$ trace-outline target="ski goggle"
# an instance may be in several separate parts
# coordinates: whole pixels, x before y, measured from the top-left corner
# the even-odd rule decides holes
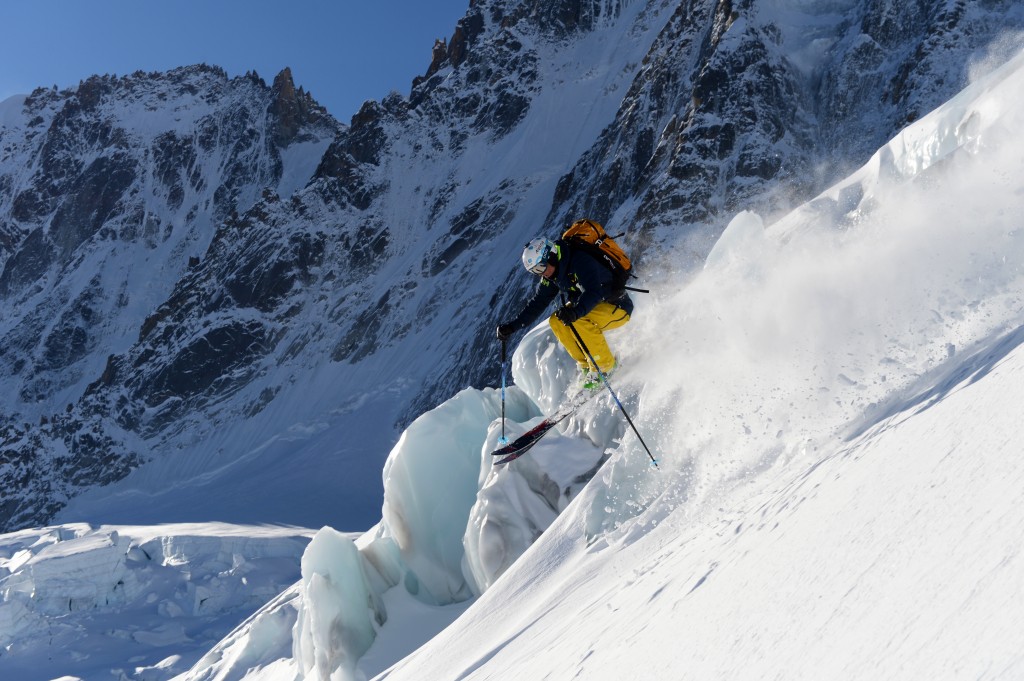
[[[546,258],[532,265],[528,270],[530,272],[537,275],[541,275],[547,270],[548,264]]]

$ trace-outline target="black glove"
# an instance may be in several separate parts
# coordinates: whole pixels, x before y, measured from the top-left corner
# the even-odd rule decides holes
[[[516,330],[512,324],[498,324],[496,331],[496,335],[498,340],[504,341],[511,337]]]
[[[566,304],[558,309],[555,313],[555,316],[562,322],[567,325],[571,324],[577,321],[579,318],[575,309],[571,304]]]

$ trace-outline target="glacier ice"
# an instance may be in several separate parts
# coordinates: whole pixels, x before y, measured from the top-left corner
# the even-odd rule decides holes
[[[304,676],[316,669],[316,678],[346,681],[357,679],[355,667],[358,660],[371,646],[375,637],[374,623],[381,625],[387,620],[383,605],[369,584],[363,562],[353,541],[335,530],[325,527],[318,532],[302,557],[301,597],[294,632],[294,656]]]
[[[0,536],[0,679],[55,678],[73,670],[81,678],[98,678],[93,671],[106,676],[125,662],[125,646],[131,647],[134,670],[128,669],[121,678],[166,679],[187,669],[199,654],[226,635],[231,625],[285,590],[299,575],[295,567],[311,533],[293,528],[242,527],[213,523],[151,527],[67,525],[22,531]]]
[[[305,552],[294,637],[294,660],[301,675],[319,674],[321,678],[356,679],[360,672],[356,662],[369,650],[388,620],[385,600],[403,601],[391,595],[396,589],[428,607],[454,605],[480,595],[537,539],[593,475],[605,456],[605,446],[622,433],[612,419],[595,417],[595,411],[567,420],[566,436],[554,430],[529,455],[508,466],[494,467],[491,455],[503,431],[500,391],[468,388],[417,419],[407,428],[390,454],[384,468],[385,499],[379,524],[354,541],[326,527],[318,533]],[[532,330],[517,348],[512,361],[514,382],[506,391],[504,432],[512,438],[539,422],[542,412],[553,410],[566,395],[576,377],[575,367],[558,345],[545,323]],[[402,610],[416,610],[406,601]]]

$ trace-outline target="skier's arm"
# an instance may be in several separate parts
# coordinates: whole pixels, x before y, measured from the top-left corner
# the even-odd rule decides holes
[[[558,293],[558,287],[549,281],[542,279],[534,294],[515,318],[503,325],[511,328],[512,332],[516,331],[532,324],[548,306]]]

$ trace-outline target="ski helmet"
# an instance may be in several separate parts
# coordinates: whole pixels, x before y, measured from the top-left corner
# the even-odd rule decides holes
[[[550,257],[554,249],[554,243],[547,239],[538,237],[530,241],[526,246],[522,255],[522,261],[526,269],[532,273],[540,275],[544,272],[548,265]]]

